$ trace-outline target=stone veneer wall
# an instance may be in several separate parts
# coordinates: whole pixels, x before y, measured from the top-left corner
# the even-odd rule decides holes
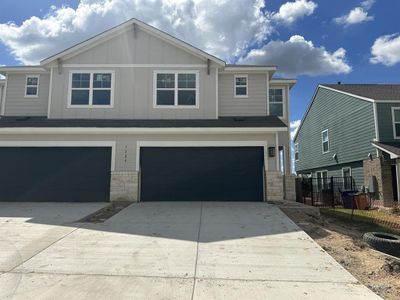
[[[138,202],[138,172],[134,171],[129,172],[127,171],[115,171],[111,173],[110,196],[110,201],[127,201]]]
[[[266,193],[266,201],[283,200],[284,198],[284,177],[282,173],[278,171],[268,171],[265,173],[266,187],[265,185]]]
[[[392,182],[391,165],[391,161],[384,161],[382,157],[379,157],[372,160],[363,160],[364,178],[364,184],[367,188],[369,184],[369,176],[375,176],[377,181],[378,191],[375,195],[375,199],[380,201],[383,206],[391,206],[393,203],[393,191]]]
[[[285,191],[286,191],[285,195],[285,199],[295,201],[296,199],[296,176],[294,175],[285,175]]]

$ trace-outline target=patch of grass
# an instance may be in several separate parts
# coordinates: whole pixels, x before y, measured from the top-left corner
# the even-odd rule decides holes
[[[354,210],[354,215],[351,220],[352,209],[336,208],[337,209],[326,208],[320,208],[321,213],[327,216],[340,219],[347,222],[353,226],[357,226],[361,231],[366,232],[375,231],[386,232],[396,234],[400,234],[400,221],[399,217],[391,215],[385,212],[374,210]]]

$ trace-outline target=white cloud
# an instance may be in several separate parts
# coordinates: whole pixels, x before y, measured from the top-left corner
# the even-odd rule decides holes
[[[290,122],[290,132],[291,140],[294,140],[294,136],[295,136],[298,130],[301,123],[301,120],[295,120]]]
[[[273,19],[284,24],[289,25],[302,18],[309,15],[313,14],[314,10],[317,8],[317,4],[312,1],[306,0],[297,0],[294,2],[287,2],[281,6],[278,12],[273,14]]]
[[[338,24],[347,26],[355,24],[357,24],[374,20],[374,16],[372,16],[368,15],[368,11],[372,6],[375,2],[375,0],[366,0],[361,3],[361,6],[357,7],[353,9],[348,13],[340,17],[335,18],[334,21]]]
[[[296,35],[291,37],[288,41],[272,41],[265,45],[261,48],[252,50],[244,57],[239,60],[240,63],[259,64],[273,64],[279,66],[279,72],[290,76],[303,75],[317,75],[332,74],[349,73],[352,69],[350,65],[346,62],[346,49],[340,48],[333,52],[327,51],[323,46],[317,47],[310,41],[305,40],[302,36]]]
[[[374,64],[378,64],[380,63],[388,66],[392,66],[400,62],[400,33],[395,34],[382,36],[376,39],[371,49],[371,53],[372,57],[370,58],[370,62]]]
[[[12,23],[0,24],[0,41],[9,48],[16,59],[26,64],[36,64],[42,59],[133,17],[137,18],[162,30],[172,34],[221,58],[229,60],[244,55],[248,47],[266,40],[271,32],[270,12],[265,10],[264,0],[237,0],[233,1],[225,0],[139,0],[135,1],[127,0],[82,0],[76,9],[65,6],[59,7],[52,6],[48,14],[42,18],[32,17],[19,24]]]

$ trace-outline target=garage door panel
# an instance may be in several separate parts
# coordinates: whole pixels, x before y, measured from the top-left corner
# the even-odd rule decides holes
[[[163,148],[151,147],[141,149],[140,155],[141,177],[141,201],[244,201],[263,201],[263,149],[259,147],[177,147]]]
[[[6,148],[0,148],[0,162],[2,170],[0,177],[0,186],[1,190],[0,201],[38,201],[92,202],[109,201],[109,191],[111,156],[111,149],[103,147],[10,147]]]

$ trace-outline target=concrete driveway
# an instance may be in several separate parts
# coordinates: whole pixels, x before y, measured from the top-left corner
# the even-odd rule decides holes
[[[71,223],[98,209],[95,204],[76,204],[75,209],[63,209],[63,204],[44,204],[43,209],[30,219],[23,206],[0,204],[0,244],[6,248],[0,247],[0,287],[0,299],[72,299],[279,299],[380,299],[354,278],[274,205],[262,203],[153,203],[133,204],[102,224]],[[58,218],[50,217],[58,208],[62,213]]]

